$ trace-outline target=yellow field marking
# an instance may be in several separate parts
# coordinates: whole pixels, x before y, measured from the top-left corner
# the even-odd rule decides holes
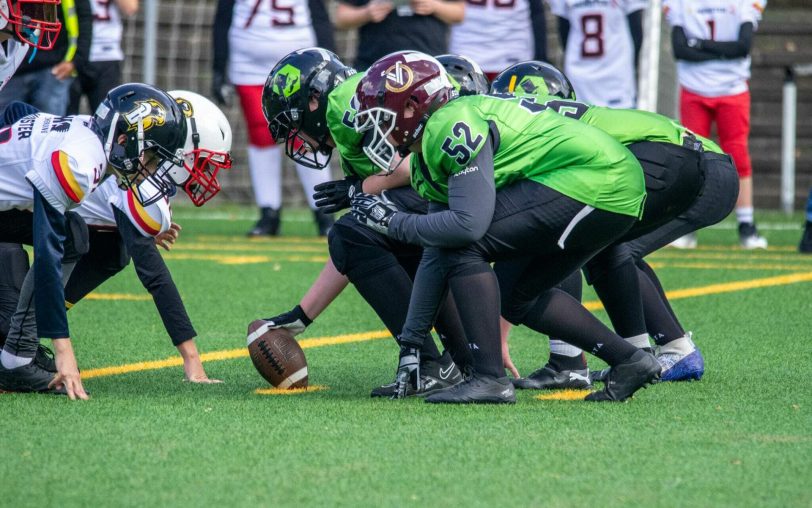
[[[746,251],[737,245],[700,245],[693,249],[688,250],[690,251],[698,251],[743,252],[756,254],[780,251],[787,252],[797,252],[797,247],[791,246],[771,246],[767,249],[750,250]],[[666,246],[663,251],[668,251],[672,252],[679,251],[686,252],[686,249],[679,249]]]
[[[87,300],[114,301],[148,301],[152,300],[152,296],[148,294],[137,294],[115,293],[88,293],[83,299]]]
[[[732,292],[812,281],[812,271],[792,274],[734,282],[715,284],[704,286],[670,291],[665,294],[672,300]],[[184,363],[180,357],[173,357],[162,360],[142,362],[109,367],[105,367],[83,371],[82,378],[86,379],[180,366]],[[299,341],[302,349],[367,341],[385,338],[391,336],[387,330],[367,332],[307,339]],[[206,362],[248,357],[247,347],[238,349],[226,350],[200,354],[201,361]],[[585,307],[590,310],[597,310],[602,309],[602,304],[598,301],[584,302]]]
[[[534,397],[539,400],[560,400],[564,401],[583,400],[592,391],[588,390],[580,390],[569,389],[565,390],[557,391],[550,393],[545,393]]]
[[[264,244],[283,244],[288,243],[311,244],[326,244],[326,238],[322,237],[298,237],[294,236],[247,238],[244,236],[196,235],[193,239],[203,241],[209,241],[221,243],[241,243]]]
[[[793,271],[806,270],[810,266],[794,264],[770,264],[764,263],[742,264],[708,263],[696,262],[690,263],[651,262],[650,264],[654,269],[664,268],[722,270],[782,270]]]
[[[326,254],[321,256],[273,256],[251,255],[240,256],[236,255],[203,254],[191,253],[179,253],[173,252],[163,254],[164,258],[169,260],[192,261],[210,261],[225,265],[240,265],[279,262],[325,263],[329,257]]]
[[[320,391],[324,391],[329,389],[329,387],[322,385],[314,385],[303,388],[286,389],[274,388],[255,389],[255,393],[261,395],[295,395]]]
[[[182,358],[176,356],[161,360],[149,361],[87,370],[82,372],[82,379],[88,379],[98,377],[110,376],[142,371],[155,370],[183,365]],[[303,349],[376,340],[392,336],[387,330],[358,333],[305,339],[298,342]],[[250,356],[246,347],[237,349],[223,350],[200,354],[201,362],[220,361],[246,357]]]
[[[287,246],[276,244],[255,244],[228,242],[219,243],[215,242],[184,242],[180,241],[173,246],[173,252],[178,250],[232,252],[238,251],[253,252],[299,252],[322,253],[326,252],[327,246],[322,244],[310,246]]]
[[[808,257],[804,257],[799,254],[792,256],[776,254],[769,254],[757,255],[750,251],[743,253],[715,253],[711,252],[703,253],[690,253],[660,250],[645,259],[659,260],[664,259],[688,260],[692,259],[707,260],[741,261],[745,262],[756,261],[774,260],[783,261],[791,260],[795,262],[808,263],[812,264],[812,258]]]

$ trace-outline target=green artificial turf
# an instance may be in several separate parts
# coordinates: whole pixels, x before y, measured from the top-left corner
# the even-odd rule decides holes
[[[326,390],[296,395],[257,395],[255,389],[267,387],[246,357],[205,363],[209,375],[226,381],[221,386],[184,383],[180,366],[90,379],[84,384],[93,393],[89,402],[72,402],[56,396],[0,394],[0,506],[607,506],[812,506],[812,347],[812,281],[788,284],[770,278],[812,272],[812,257],[795,253],[802,220],[771,213],[759,217],[772,249],[753,253],[738,251],[732,221],[700,234],[700,250],[685,252],[670,249],[650,257],[668,291],[765,278],[774,285],[671,300],[675,309],[704,352],[707,371],[702,382],[659,384],[640,392],[629,403],[596,405],[577,401],[536,400],[537,393],[519,392],[517,405],[506,407],[435,407],[416,399],[394,401],[369,399],[369,389],[392,379],[396,360],[394,343],[390,338],[307,348],[311,384],[326,386]],[[251,225],[252,210],[229,207],[176,212],[185,231],[167,260],[199,334],[198,345],[203,353],[244,348],[248,322],[284,311],[295,305],[318,273],[326,255],[326,242],[315,238],[308,211],[286,213],[282,239],[250,243],[240,235]],[[83,301],[68,313],[76,350],[82,370],[169,358],[175,353],[151,301],[99,300]],[[383,330],[382,324],[351,287],[300,337],[307,339]],[[522,373],[528,374],[547,359],[547,339],[520,328],[511,335],[512,356]],[[131,267],[96,291],[101,295],[146,295]],[[223,255],[243,264],[222,264]],[[588,288],[584,300],[596,299]]]

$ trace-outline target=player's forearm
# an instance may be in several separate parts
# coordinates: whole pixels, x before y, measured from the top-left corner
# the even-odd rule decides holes
[[[547,44],[546,21],[544,8],[541,0],[530,0],[529,4],[530,6],[531,26],[534,42],[534,59],[544,61],[548,61],[547,52]]]
[[[229,50],[228,33],[232,21],[234,4],[234,0],[219,0],[216,9],[212,33],[212,42],[214,51],[213,60],[213,71],[220,73],[225,73],[229,57]]]
[[[312,321],[318,317],[346,287],[349,283],[347,277],[338,272],[331,259],[328,260],[316,280],[311,286],[300,302],[300,306],[308,318]]]
[[[397,165],[395,171],[388,175],[373,175],[364,179],[362,183],[362,188],[365,193],[380,195],[382,191],[402,187],[410,184],[410,178],[409,155],[401,163]]]
[[[333,51],[335,50],[334,31],[325,4],[325,0],[308,0],[309,7],[313,28],[316,36],[317,46]]]
[[[436,0],[433,15],[442,21],[447,24],[455,24],[463,21],[465,13],[465,3],[461,1],[456,1]]]
[[[717,55],[721,58],[730,59],[747,57],[751,51],[752,41],[753,27],[752,23],[746,23],[741,26],[738,39],[735,41],[700,40],[699,43],[702,50]]]
[[[672,46],[675,59],[693,62],[700,62],[718,59],[718,56],[695,47],[689,46],[687,37],[682,27],[676,26],[672,32]]]
[[[634,55],[635,69],[639,69],[639,57],[643,42],[643,25],[642,21],[643,17],[643,10],[639,10],[629,14],[627,17],[630,33],[633,43]]]
[[[139,0],[115,0],[117,6],[121,12],[122,15],[128,17],[136,14],[139,8]]]
[[[66,236],[64,215],[52,207],[38,191],[34,189],[34,199],[33,238],[35,257],[33,271],[36,283],[34,291],[34,297],[37,328],[39,337],[52,338],[70,337],[64,302],[64,288],[62,278],[62,261]]]
[[[570,26],[568,19],[559,16],[557,19],[557,24],[559,37],[559,41],[561,45],[563,52],[566,52],[568,37]]]
[[[334,20],[336,29],[347,30],[357,28],[368,23],[372,20],[369,3],[363,6],[358,7],[342,3],[338,3],[335,12],[335,16]]]

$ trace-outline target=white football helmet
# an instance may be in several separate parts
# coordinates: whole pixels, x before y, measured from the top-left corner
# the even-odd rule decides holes
[[[174,166],[169,172],[169,176],[176,185],[184,190],[196,206],[201,206],[219,192],[221,188],[217,178],[218,170],[231,168],[232,162],[230,152],[232,144],[232,133],[228,120],[222,111],[210,100],[194,92],[183,90],[174,90],[167,93],[175,99],[187,120],[187,137],[184,149],[184,166]]]

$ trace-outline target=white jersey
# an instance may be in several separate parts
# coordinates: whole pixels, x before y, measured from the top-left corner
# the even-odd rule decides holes
[[[62,117],[43,113],[39,113],[22,118],[11,126],[0,129],[0,210],[33,209],[33,188],[37,189],[54,208],[63,213],[79,205],[98,186],[105,171],[107,162],[100,139],[90,127],[91,117],[83,115]]]
[[[12,39],[8,39],[4,44],[0,45],[0,91],[4,88],[25,58],[30,46]]]
[[[132,190],[120,190],[114,178],[108,178],[75,210],[89,226],[117,227],[113,208],[121,210],[140,233],[145,236],[155,236],[168,230],[171,224],[171,210],[168,199],[164,198],[146,207],[142,206],[134,196]]]
[[[533,31],[531,23],[529,0],[495,0],[478,3],[470,2],[466,3],[464,21],[458,24],[452,25],[449,48],[449,53],[466,56],[477,62],[485,73],[497,73],[516,63],[532,59],[534,55]]]
[[[93,18],[94,18],[89,61],[93,62],[104,61],[121,61],[124,57],[121,45],[123,30],[123,26],[120,12],[114,0],[92,0]]]
[[[665,0],[664,5],[667,20],[672,27],[681,26],[688,38],[722,41],[734,41],[738,39],[741,24],[752,22],[755,31],[766,4],[766,0]],[[748,56],[743,58],[697,62],[677,61],[678,78],[681,86],[696,94],[711,97],[734,95],[747,91],[750,74],[751,58]]]
[[[229,81],[236,85],[263,85],[270,70],[279,60],[292,51],[317,45],[307,0],[235,0],[232,21],[228,36],[229,40]]]
[[[627,16],[631,13],[647,7],[647,0],[549,0],[553,14],[568,20],[570,25],[564,63],[565,73],[570,80],[580,101],[596,105],[620,108],[634,108],[636,103],[636,83],[634,67],[634,47],[629,28]]]

